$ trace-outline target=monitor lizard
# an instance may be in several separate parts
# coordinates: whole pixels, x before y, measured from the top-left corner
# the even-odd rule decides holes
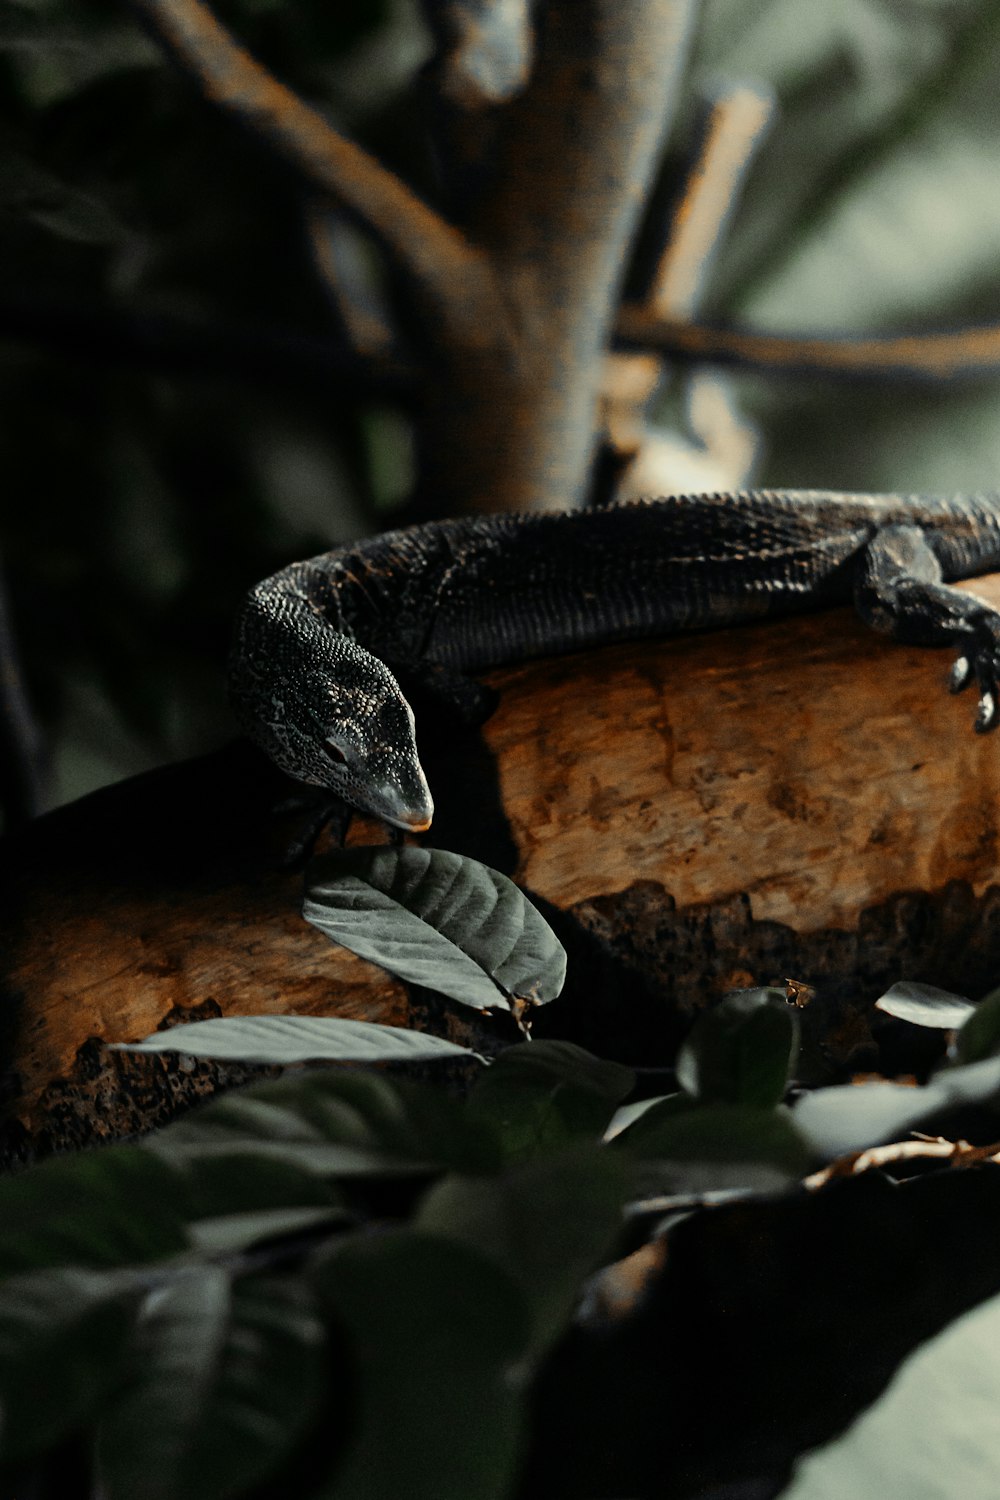
[[[1000,568],[1000,493],[939,498],[914,495],[760,490],[733,494],[683,495],[566,513],[490,516],[434,522],[383,534],[288,566],[252,589],[240,615],[230,671],[231,698],[240,726],[284,771],[399,829],[422,831],[432,822],[433,802],[417,752],[413,713],[399,682],[422,685],[473,720],[487,715],[491,696],[466,675],[508,662],[635,638],[706,629],[853,600],[863,621],[900,642],[956,648],[951,689],[978,682],[977,731],[989,731],[1000,722],[1000,613],[973,595],[945,583]]]

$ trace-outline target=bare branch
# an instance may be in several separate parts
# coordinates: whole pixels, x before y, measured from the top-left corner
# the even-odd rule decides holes
[[[858,337],[829,338],[773,334],[660,318],[641,305],[627,302],[621,306],[616,327],[616,342],[625,347],[659,351],[674,357],[735,365],[784,374],[873,379],[905,379],[935,381],[1000,375],[1000,324],[936,332]]]
[[[165,49],[196,78],[209,99],[282,153],[304,179],[330,195],[376,238],[402,272],[415,280],[425,304],[438,316],[456,311],[483,277],[482,259],[461,234],[373,156],[342,135],[248,54],[199,0],[131,0],[138,12],[147,20]]]
[[[914,1159],[937,1159],[958,1167],[967,1167],[987,1161],[1000,1162],[1000,1141],[982,1146],[973,1146],[963,1140],[952,1141],[941,1137],[918,1136],[916,1139],[874,1147],[839,1158],[805,1179],[803,1185],[813,1191],[824,1186],[832,1180]]]
[[[674,207],[660,260],[653,274],[645,301],[649,308],[663,318],[692,317],[700,304],[706,281],[739,198],[746,172],[774,116],[774,97],[758,86],[745,84],[724,87],[705,102],[699,128],[698,149],[682,191]]]
[[[605,373],[608,437],[622,467],[617,492],[619,499],[636,498],[642,494],[740,488],[748,482],[760,447],[759,432],[742,414],[722,372],[695,368],[686,377],[687,434],[660,427],[649,419],[649,409],[670,367],[666,359],[646,353],[609,355]],[[720,85],[702,104],[694,147],[686,177],[663,224],[657,262],[645,278],[644,307],[662,318],[693,318],[738,200],[745,175],[774,115],[773,95],[758,87],[745,84]],[[645,394],[640,382],[629,401],[629,382],[623,379],[622,360],[645,377]]]
[[[306,212],[306,228],[315,264],[321,276],[346,341],[358,357],[374,361],[390,359],[395,340],[386,312],[374,293],[364,260],[365,246],[359,243],[360,233],[325,202],[313,205]]]
[[[532,58],[532,0],[423,0],[423,11],[438,44],[438,55],[432,70],[442,97],[463,111],[473,111],[505,102],[527,84]]]

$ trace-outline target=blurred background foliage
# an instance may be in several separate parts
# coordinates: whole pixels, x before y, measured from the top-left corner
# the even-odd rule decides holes
[[[223,741],[231,732],[222,679],[231,620],[243,589],[282,564],[382,525],[406,499],[412,463],[405,409],[325,378],[341,333],[315,266],[303,204],[281,163],[201,100],[135,24],[122,0],[0,0],[0,455],[5,493],[0,550],[30,694],[52,740],[54,801]],[[996,107],[1000,5],[981,0],[707,0],[683,112],[664,172],[678,171],[699,96],[717,80],[761,80],[775,91],[781,112],[754,165],[710,285],[704,315],[789,332],[919,328],[1000,319],[1000,112]],[[994,487],[1000,462],[996,380],[947,387],[854,385],[744,374],[734,377],[740,403],[763,430],[758,483],[952,491]],[[431,48],[415,0],[227,0],[218,10],[259,59],[433,198],[437,189],[422,126],[428,103],[420,72]],[[673,420],[669,386],[662,417]]]

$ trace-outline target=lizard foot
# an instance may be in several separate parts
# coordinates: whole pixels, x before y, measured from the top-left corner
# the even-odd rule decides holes
[[[969,619],[956,635],[956,643],[961,647],[961,653],[955,662],[950,675],[949,688],[953,694],[965,689],[974,678],[978,686],[979,698],[975,727],[976,733],[985,733],[995,729],[1000,722],[1000,613],[984,609],[982,613]]]

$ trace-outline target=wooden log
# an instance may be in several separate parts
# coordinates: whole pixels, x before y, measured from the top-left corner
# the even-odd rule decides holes
[[[661,1064],[700,1006],[733,985],[793,978],[816,988],[817,1001],[804,1012],[812,1069],[875,1065],[869,1003],[880,988],[905,974],[974,994],[1000,981],[1000,894],[996,872],[1000,819],[1000,735],[974,735],[971,699],[946,694],[947,655],[894,645],[872,635],[845,609],[702,635],[629,644],[494,671],[500,706],[481,731],[464,734],[424,713],[417,728],[438,811],[428,842],[482,858],[513,875],[548,913],[571,954],[567,993],[537,1017],[536,1034],[568,1035],[607,1054]],[[247,1071],[108,1053],[103,1042],[134,1039],[176,1019],[246,1011],[344,1015],[396,1024],[431,1024],[453,1036],[482,1041],[478,1019],[454,1006],[437,1005],[320,936],[300,919],[301,875],[281,863],[300,826],[301,813],[274,810],[290,786],[247,747],[237,747],[117,785],[52,814],[5,843],[0,981],[8,1056],[4,1150],[8,1158],[144,1128]],[[1000,606],[1000,576],[975,582],[975,591]],[[358,824],[351,842],[382,841],[377,827]]]

